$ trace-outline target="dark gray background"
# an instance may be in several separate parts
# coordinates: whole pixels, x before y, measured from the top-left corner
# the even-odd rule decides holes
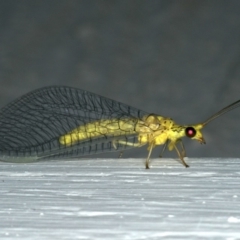
[[[179,123],[184,124],[195,123],[204,120],[224,106],[240,98],[240,0],[214,0],[208,1],[200,0],[140,0],[136,1],[126,0],[87,0],[83,1],[61,0],[7,0],[0,0],[0,103],[1,107],[17,97],[34,89],[48,85],[67,85],[85,89],[117,100],[147,111],[171,117]],[[240,157],[240,108],[236,110],[212,122],[204,131],[207,145],[202,147],[198,143],[185,139],[188,156],[217,157]],[[131,156],[146,157],[146,149],[141,150],[125,152],[125,157]]]

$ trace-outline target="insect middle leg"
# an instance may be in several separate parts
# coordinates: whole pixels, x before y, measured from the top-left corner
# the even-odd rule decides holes
[[[168,143],[168,139],[163,146],[159,156],[159,158],[162,158],[162,156],[165,150]]]

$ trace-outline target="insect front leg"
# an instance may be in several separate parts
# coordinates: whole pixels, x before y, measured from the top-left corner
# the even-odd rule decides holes
[[[174,147],[177,152],[177,153],[179,157],[182,162],[182,163],[185,167],[189,167],[189,165],[184,161],[184,157],[175,144],[174,143]],[[184,147],[182,143],[181,143],[183,148],[184,150]],[[185,149],[183,153],[185,154]]]

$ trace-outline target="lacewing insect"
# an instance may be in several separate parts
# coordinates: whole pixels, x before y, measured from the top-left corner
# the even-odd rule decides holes
[[[205,121],[201,123],[193,125],[178,125],[170,118],[154,114],[150,114],[127,105],[83,90],[67,87],[55,87],[47,87],[33,91],[17,99],[0,110],[0,159],[3,161],[20,163],[63,158],[66,159],[103,152],[112,151],[122,151],[129,148],[136,147],[148,146],[148,154],[145,165],[147,169],[149,168],[152,149],[158,145],[163,145],[162,153],[167,146],[170,151],[174,149],[177,153],[179,158],[184,166],[188,167],[187,163],[183,160],[186,154],[181,138],[186,137],[199,141],[201,143],[206,143],[200,130],[210,122],[216,118],[239,106],[240,100],[229,105],[216,113]]]

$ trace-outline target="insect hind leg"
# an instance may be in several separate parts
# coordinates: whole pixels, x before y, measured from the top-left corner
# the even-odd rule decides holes
[[[135,143],[124,140],[116,140],[116,139],[112,141],[113,148],[114,147],[117,151],[118,147],[117,144],[128,146],[133,147],[140,147],[144,145],[144,144],[139,143]],[[123,154],[124,151],[122,150],[119,154],[119,156],[117,157],[121,158]]]
[[[133,147],[140,147],[144,145],[145,144],[140,143],[136,143],[125,140],[113,140],[112,143],[113,147],[117,150],[118,148],[117,144],[128,146]]]
[[[122,156],[124,151],[121,151],[119,154],[118,158],[121,158]]]
[[[186,157],[186,152],[183,142],[180,140],[179,144],[181,145],[182,151],[181,153],[183,158]]]

